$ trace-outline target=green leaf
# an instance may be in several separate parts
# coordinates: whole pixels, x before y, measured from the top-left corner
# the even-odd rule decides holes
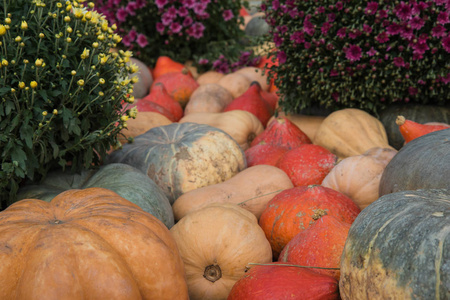
[[[45,100],[49,98],[48,97],[46,90],[38,90],[38,94]]]
[[[26,146],[31,149],[33,145],[32,144],[33,135],[33,131],[32,127],[27,124],[25,125],[23,125],[20,129],[20,135],[21,139],[25,141]]]
[[[5,103],[5,114],[8,115],[11,113],[11,112],[15,107],[14,103],[11,101],[9,101]]]
[[[2,87],[4,88],[0,88],[0,96],[2,96],[6,94],[7,92],[11,91],[11,88],[9,87]]]

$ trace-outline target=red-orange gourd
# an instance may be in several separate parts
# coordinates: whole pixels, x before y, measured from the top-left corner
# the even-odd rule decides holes
[[[184,108],[189,100],[189,99],[192,94],[199,86],[197,82],[190,74],[187,68],[185,68],[180,72],[174,72],[166,73],[162,75],[155,79],[152,85],[152,89],[157,83],[162,83],[166,89],[169,95],[176,101]]]
[[[296,187],[283,191],[275,196],[269,203],[259,219],[259,224],[264,231],[272,247],[274,258],[277,259],[281,251],[289,242],[293,238],[299,233],[309,227],[325,215],[331,215],[343,222],[351,224],[359,214],[360,210],[352,200],[346,196],[332,189],[317,185]]]
[[[175,119],[174,115],[166,108],[157,103],[149,101],[144,101],[138,100],[135,106],[137,107],[139,113],[140,112],[155,112],[160,114],[164,116],[170,120],[172,122],[176,122]]]
[[[292,238],[289,242],[283,249],[279,257],[279,261],[297,265],[339,269],[341,257],[351,224],[337,220],[334,216],[326,215],[306,229],[302,231]],[[340,276],[339,270],[322,269],[313,267],[312,271],[331,276],[339,280]]]
[[[337,163],[338,157],[326,149],[318,145],[310,144],[303,144],[286,152],[279,160],[276,166],[284,171],[288,175],[295,186],[302,186],[314,184],[320,184]]]
[[[278,300],[283,299],[328,300],[339,300],[338,281],[332,277],[313,272],[308,269],[303,268],[280,263],[270,263],[268,264],[252,265],[250,269],[240,280],[236,282],[231,290],[227,300]]]
[[[166,56],[159,56],[157,60],[155,66],[152,71],[153,79],[155,79],[159,77],[164,74],[172,72],[181,72],[185,67],[184,65],[171,59],[170,57]],[[192,73],[191,75],[189,71],[189,75],[192,76]]]
[[[292,122],[288,118],[284,117],[278,117],[268,124],[267,128],[259,135],[254,139],[251,145],[254,146],[261,143],[265,143],[290,150],[304,144],[311,144],[311,141],[305,133]]]
[[[156,83],[152,88],[149,95],[148,95],[137,102],[143,104],[143,102],[152,102],[158,104],[168,110],[172,114],[174,118],[174,122],[179,121],[183,116],[183,110],[179,102],[175,101],[168,93],[166,89],[162,83]],[[139,111],[139,106],[138,109]]]
[[[234,110],[242,110],[247,111],[253,114],[260,120],[264,127],[265,127],[268,121],[272,117],[273,111],[270,106],[262,97],[260,93],[261,91],[261,87],[258,82],[252,82],[249,88],[240,96],[236,98],[229,104],[225,107],[224,112]]]
[[[249,167],[257,165],[267,165],[276,166],[278,161],[281,157],[287,150],[283,148],[276,146],[268,144],[257,144],[245,150],[245,154],[247,162],[247,166]]]
[[[422,124],[415,122],[411,120],[407,120],[404,116],[397,116],[396,123],[399,127],[400,132],[402,135],[406,144],[414,139],[429,133],[440,130],[446,129],[450,127],[450,125],[430,125]]]

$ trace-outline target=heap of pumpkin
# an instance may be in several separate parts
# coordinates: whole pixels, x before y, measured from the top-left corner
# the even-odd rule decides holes
[[[450,230],[450,130],[445,123],[423,125],[399,116],[396,125],[405,140],[399,151],[389,144],[385,125],[378,119],[358,109],[344,109],[323,117],[275,114],[277,107],[276,87],[268,83],[260,67],[248,67],[226,75],[212,71],[199,75],[194,70],[161,56],[153,70],[141,69],[140,98],[137,102],[138,119],[129,120],[123,147],[111,152],[101,169],[74,175],[56,171],[38,185],[22,187],[20,194],[21,200],[0,213],[0,255],[1,299],[81,299],[87,295],[93,299],[337,299],[375,299],[396,298],[445,299],[450,297],[450,245],[446,239]]]

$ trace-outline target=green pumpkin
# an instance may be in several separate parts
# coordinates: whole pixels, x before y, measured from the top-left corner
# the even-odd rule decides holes
[[[156,127],[136,137],[132,143],[125,144],[122,148],[111,153],[106,159],[107,163],[123,163],[131,165],[139,169],[155,182],[164,192],[171,204],[185,192],[202,187],[222,182],[232,177],[246,168],[245,155],[237,142],[224,131],[208,125],[193,123],[174,123],[164,126]]]
[[[248,23],[245,28],[245,31],[246,35],[252,36],[254,37],[263,36],[269,33],[270,28],[268,24],[263,17],[259,16],[254,16]]]
[[[391,193],[406,190],[428,189],[443,188],[450,189],[450,129],[445,129],[424,135],[411,141],[404,146],[399,151],[386,166],[380,179],[379,192],[380,196]]]
[[[429,122],[440,122],[450,124],[450,107],[433,106],[416,104],[398,104],[396,105],[391,105],[380,113],[380,120],[385,127],[388,138],[389,144],[397,150],[401,148],[404,144],[404,140],[395,121],[398,115],[403,115],[406,119],[414,121],[421,124]]]
[[[449,240],[450,226],[450,191],[445,189],[405,191],[385,195],[374,202],[360,213],[350,228],[341,258],[340,273],[340,295],[343,300],[352,299],[358,300],[393,299],[450,299],[450,244]]]
[[[93,187],[99,187],[108,189],[114,191],[122,197],[139,206],[145,211],[153,215],[161,221],[170,229],[174,224],[174,215],[169,201],[160,188],[147,176],[137,169],[129,165],[116,163],[118,164],[113,164],[105,165],[96,170],[83,171],[81,174],[74,174],[68,171],[64,172],[61,170],[50,172],[47,176],[44,181],[38,184],[26,185],[19,189],[18,196],[18,200],[27,199],[39,199],[49,202],[60,193],[70,189],[83,189]]]

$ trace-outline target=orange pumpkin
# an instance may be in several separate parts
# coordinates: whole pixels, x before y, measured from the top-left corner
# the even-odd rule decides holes
[[[155,66],[152,71],[153,79],[156,79],[162,75],[172,72],[181,72],[185,67],[184,65],[171,59],[170,57],[166,56],[159,56],[157,60]]]
[[[136,205],[107,189],[99,188],[90,188],[81,190],[69,190],[60,194],[50,202],[34,199],[21,200],[0,213],[0,276],[2,280],[0,290],[0,299],[184,299],[188,299],[184,268],[176,243],[168,230],[162,222]]]

